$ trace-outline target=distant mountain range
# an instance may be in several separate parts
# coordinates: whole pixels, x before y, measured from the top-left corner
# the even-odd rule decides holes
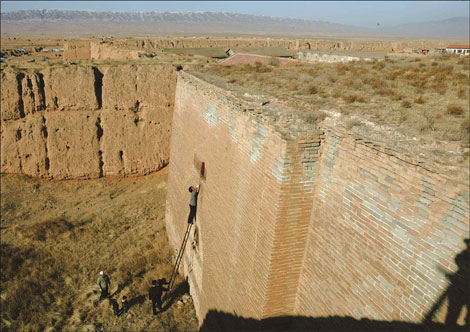
[[[335,35],[376,36],[385,35],[427,37],[469,38],[469,18],[460,17],[443,20],[408,24],[391,27],[368,28],[338,24],[320,21],[312,21],[300,19],[281,18],[232,13],[206,12],[173,13],[167,12],[104,12],[65,10],[23,10],[11,12],[1,13],[1,21],[2,35],[46,35],[50,34],[68,37],[95,34],[93,35],[112,34],[119,36],[181,34],[197,34],[220,35],[226,34],[239,35],[285,35],[294,36]]]

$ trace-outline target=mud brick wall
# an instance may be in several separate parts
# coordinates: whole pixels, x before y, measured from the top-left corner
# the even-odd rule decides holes
[[[319,175],[316,180],[312,215],[296,302],[295,314],[318,317],[345,316],[392,321],[392,320],[421,322],[450,284],[442,269],[451,273],[457,272],[454,257],[465,247],[463,240],[469,233],[469,201],[468,170],[462,169],[460,176],[447,176],[430,170],[424,165],[407,160],[401,153],[381,147],[374,143],[335,128],[327,130],[322,150]],[[445,305],[435,317],[442,322],[446,310]]]
[[[125,176],[131,174],[146,174],[161,168],[168,163],[170,134],[176,82],[176,69],[171,65],[153,65],[133,66],[129,65],[96,67],[84,65],[41,69],[6,70],[2,72],[1,114],[1,171],[5,173],[21,173],[34,176],[62,179],[77,178],[93,178],[103,176]]]
[[[231,98],[227,92],[183,72],[178,79],[172,133],[166,219],[170,242],[178,249],[187,225],[189,197],[188,187],[200,182],[202,186],[198,201],[197,224],[199,243],[194,250],[189,243],[184,258],[184,272],[188,277],[198,316],[201,324],[207,311],[214,308],[241,316],[259,318],[293,314],[296,292],[312,205],[314,176],[321,132],[305,133],[294,138],[286,139],[264,118],[242,107],[238,100]],[[202,180],[196,166],[201,161],[205,162],[206,174]]]
[[[86,60],[91,59],[91,44],[89,40],[73,40],[65,42],[64,48],[64,59],[69,60]]]
[[[465,247],[463,240],[469,233],[469,202],[468,169],[448,171],[448,167],[430,161],[422,162],[407,152],[387,144],[366,139],[367,131],[359,136],[346,129],[344,124],[333,127],[326,119],[318,130],[303,131],[295,127],[287,128],[275,121],[268,109],[262,111],[246,108],[244,98],[183,72],[178,78],[171,147],[166,222],[171,243],[178,249],[186,227],[189,199],[188,187],[201,182],[197,221],[198,244],[193,243],[196,239],[192,234],[184,256],[183,270],[189,281],[198,316],[202,325],[208,309],[257,319],[285,315],[316,317],[340,316],[383,321],[422,322],[449,285],[445,272],[451,274],[458,271],[454,259]],[[447,310],[445,301],[433,319],[442,322]],[[205,178],[200,178],[198,166],[204,160],[206,167]]]

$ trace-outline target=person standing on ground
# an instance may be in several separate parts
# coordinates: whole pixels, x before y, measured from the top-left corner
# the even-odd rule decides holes
[[[99,288],[100,286],[101,293],[100,297],[100,301],[109,296],[109,292],[110,281],[109,277],[105,274],[104,275],[104,271],[100,271],[99,275],[100,275],[97,281]]]
[[[121,313],[127,313],[127,312],[129,308],[129,304],[127,298],[127,296],[123,296],[122,301],[121,300],[122,304]]]
[[[160,313],[162,309],[162,300],[163,290],[168,291],[168,288],[166,288],[162,285],[169,284],[167,283],[165,278],[157,280],[152,280],[152,286],[149,290],[149,298],[152,302],[152,306],[153,314],[156,315],[157,313],[156,309],[157,307]]]
[[[193,186],[189,186],[190,198],[190,202],[189,204],[190,208],[190,212],[188,218],[188,224],[193,224],[195,217],[196,219],[197,201],[197,197],[199,193],[200,187],[200,185],[197,185],[195,189]]]

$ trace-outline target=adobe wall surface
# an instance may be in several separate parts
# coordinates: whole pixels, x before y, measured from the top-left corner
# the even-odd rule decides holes
[[[176,77],[175,67],[162,65],[126,66],[110,67],[75,66],[32,70],[6,70],[2,72],[1,119],[1,171],[5,173],[23,173],[28,175],[61,179],[76,178],[92,178],[109,175],[145,174],[159,169],[168,163],[169,153],[169,143]]]
[[[361,52],[402,53],[408,49],[417,49],[421,48],[432,49],[442,46],[442,41],[436,40],[410,40],[404,41],[373,39],[315,39],[285,39],[263,38],[223,38],[190,37],[186,38],[157,38],[141,39],[137,38],[105,40],[95,39],[80,39],[67,41],[64,46],[64,59],[71,60],[102,59],[139,59],[139,51],[154,51],[169,48],[217,48],[252,47],[256,48],[263,47],[278,47],[292,50],[350,51]],[[449,40],[444,43],[451,43]]]
[[[202,189],[199,197],[197,221],[199,244],[192,248],[190,243],[184,255],[184,272],[188,277],[201,325],[208,310],[216,310],[248,318],[261,318],[285,315],[316,317],[343,316],[390,321],[421,322],[449,285],[444,272],[455,273],[458,268],[453,260],[464,247],[463,240],[469,232],[469,207],[468,168],[461,166],[442,165],[422,157],[416,150],[405,151],[382,142],[376,128],[359,135],[345,129],[345,125],[333,117],[325,119],[319,129],[307,130],[288,115],[290,111],[278,106],[274,100],[261,107],[259,100],[214,86],[195,76],[183,73],[178,78],[171,147],[166,223],[170,240],[177,249],[185,230],[189,198],[188,187],[201,181]],[[197,166],[203,160],[206,164],[206,179],[200,179]],[[446,311],[445,304],[436,317],[441,322]]]
[[[442,41],[436,40],[394,40],[390,38],[363,39],[359,38],[318,38],[312,39],[246,38],[188,37],[186,38],[173,38],[121,39],[115,44],[120,44],[141,49],[170,48],[220,47],[228,48],[239,47],[280,47],[292,50],[306,49],[321,50],[334,50],[353,51],[368,52],[372,51],[389,52],[400,52],[407,48],[424,48],[431,49],[437,47],[442,47]]]
[[[71,60],[87,60],[91,58],[91,46],[89,40],[73,40],[65,42],[64,47],[64,59]]]
[[[292,59],[288,59],[276,57],[265,56],[239,53],[232,56],[220,62],[221,65],[249,64],[253,65],[257,62],[264,64],[276,63],[281,65],[285,65],[298,63],[298,60]]]
[[[189,198],[188,187],[201,181],[202,188],[199,195],[197,223],[199,243],[194,250],[189,244],[185,252],[184,269],[189,278],[192,294],[201,324],[208,309],[217,309],[243,316],[260,318],[293,313],[295,297],[313,196],[313,177],[320,132],[306,133],[297,137],[286,138],[265,118],[252,111],[244,109],[239,102],[224,91],[188,74],[181,74],[178,79],[172,134],[166,220],[169,237],[173,245],[178,248],[187,224]],[[200,180],[196,164],[204,160],[206,168],[205,178]]]
[[[132,50],[120,48],[90,40],[71,40],[64,43],[64,59],[69,60],[85,60],[94,59],[98,60],[111,59],[139,59],[139,52],[136,50]]]

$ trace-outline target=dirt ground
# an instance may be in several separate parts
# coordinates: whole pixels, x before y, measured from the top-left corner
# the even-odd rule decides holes
[[[49,181],[20,175],[1,175],[1,276],[2,280],[1,293],[2,308],[1,317],[1,331],[193,331],[198,329],[195,311],[185,282],[181,279],[175,281],[175,291],[168,301],[167,309],[157,316],[153,316],[147,293],[153,279],[164,277],[168,279],[172,269],[173,253],[169,245],[164,224],[164,217],[167,182],[167,168],[147,176],[121,179],[103,178],[92,180]],[[104,270],[111,279],[110,295],[120,304],[123,296],[127,296],[131,306],[128,313],[115,317],[109,300],[99,301],[99,291],[96,282],[100,270]]]

